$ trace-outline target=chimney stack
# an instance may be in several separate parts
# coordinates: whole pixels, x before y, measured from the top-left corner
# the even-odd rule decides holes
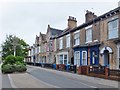
[[[75,17],[69,16],[68,21],[68,28],[72,29],[76,27],[77,27],[77,21]]]
[[[85,16],[86,22],[85,20],[86,23],[90,21],[91,20],[92,20],[98,16],[96,15],[92,12],[87,10]]]

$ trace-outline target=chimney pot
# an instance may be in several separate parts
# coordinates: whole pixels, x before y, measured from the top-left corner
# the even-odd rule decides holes
[[[72,29],[73,28],[77,26],[77,21],[75,17],[69,16],[68,21],[68,28]]]
[[[93,12],[87,10],[85,15],[86,21],[84,22],[88,22],[93,19],[97,17]]]

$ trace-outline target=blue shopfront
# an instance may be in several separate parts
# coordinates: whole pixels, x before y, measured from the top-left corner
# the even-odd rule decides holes
[[[90,65],[99,65],[99,45],[95,45],[97,46],[93,46],[89,47],[90,53]]]
[[[88,48],[86,47],[75,47],[74,50],[74,65],[80,66],[83,65],[88,65],[88,57],[87,59],[88,55]]]
[[[85,65],[83,66],[88,65],[99,65],[99,45],[92,45],[90,46],[82,46],[74,47],[74,65],[81,66],[82,66]]]

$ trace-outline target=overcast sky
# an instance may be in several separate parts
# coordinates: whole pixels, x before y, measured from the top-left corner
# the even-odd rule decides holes
[[[35,41],[35,36],[39,34],[39,32],[46,33],[48,24],[53,28],[64,29],[67,27],[67,20],[69,16],[73,16],[76,17],[77,21],[77,25],[79,25],[85,22],[84,18],[86,17],[84,15],[86,10],[89,10],[93,12],[98,16],[103,14],[117,7],[118,7],[118,1],[120,0],[109,0],[105,2],[104,1],[106,0],[82,0],[85,2],[83,2],[79,0],[58,0],[60,1],[53,0],[49,1],[51,0],[1,0],[0,3],[0,44],[5,40],[6,34],[12,34],[17,36],[25,40],[28,44],[32,45]],[[87,2],[90,1],[92,2]]]

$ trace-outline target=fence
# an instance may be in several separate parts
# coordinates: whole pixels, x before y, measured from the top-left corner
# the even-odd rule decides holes
[[[120,81],[120,70],[116,70],[112,69],[113,70],[109,70],[109,78],[111,79]]]
[[[89,69],[89,73],[92,73],[105,75],[105,66],[90,66]]]
[[[120,76],[120,70],[115,70],[113,69],[109,71],[109,74],[113,76]]]

